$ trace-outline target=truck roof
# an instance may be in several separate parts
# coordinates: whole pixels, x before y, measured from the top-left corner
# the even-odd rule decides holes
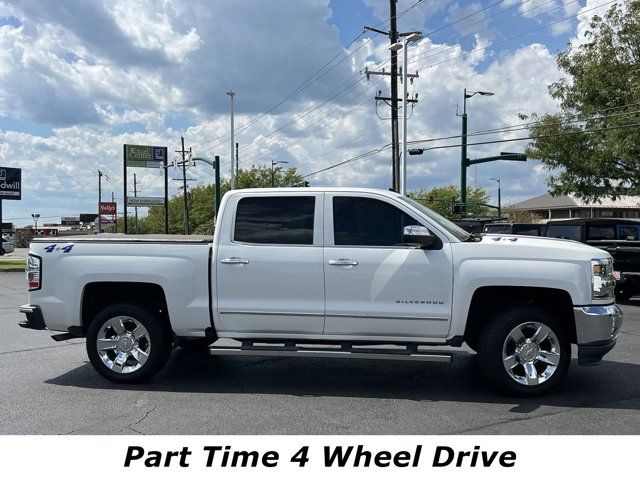
[[[336,192],[351,192],[374,193],[397,197],[402,196],[398,193],[390,190],[368,188],[354,187],[288,187],[286,188],[261,188],[239,189],[228,192],[226,195],[229,195],[243,193],[301,193]]]

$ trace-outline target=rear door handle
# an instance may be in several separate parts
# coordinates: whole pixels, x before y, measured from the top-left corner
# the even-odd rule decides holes
[[[346,259],[342,258],[344,259],[329,260],[329,265],[340,266],[357,266],[358,262],[354,260],[348,259]]]
[[[242,265],[250,263],[247,259],[239,257],[230,257],[228,258],[224,258],[219,261],[223,264],[238,264]]]

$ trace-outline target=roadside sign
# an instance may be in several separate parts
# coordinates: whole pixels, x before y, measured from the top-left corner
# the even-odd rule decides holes
[[[61,225],[66,226],[79,226],[80,224],[80,217],[78,216],[71,216],[67,217],[61,217]]]
[[[103,215],[116,215],[117,211],[117,206],[116,202],[101,202],[100,205],[100,214]]]
[[[0,167],[0,200],[21,200],[21,169],[17,168]]]
[[[160,206],[164,206],[164,197],[127,197],[127,203],[129,207],[141,207]]]
[[[97,218],[99,214],[80,214],[80,222],[83,224],[90,223],[94,222]]]
[[[134,145],[125,145],[125,162],[127,167],[157,168],[161,168],[166,160],[165,155],[165,147]]]

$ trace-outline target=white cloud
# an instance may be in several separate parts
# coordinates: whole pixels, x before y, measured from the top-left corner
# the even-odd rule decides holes
[[[229,162],[229,143],[224,141],[229,128],[228,99],[223,92],[229,88],[236,90],[236,126],[242,126],[281,100],[340,50],[337,27],[327,25],[329,0],[261,2],[156,1],[78,2],[77,10],[64,12],[43,0],[23,0],[4,5],[0,0],[0,9],[20,18],[21,26],[0,26],[0,115],[54,127],[51,136],[0,130],[0,164],[23,166],[25,193],[23,202],[5,202],[5,216],[22,218],[33,209],[45,216],[95,211],[97,168],[107,171],[106,196],[114,189],[116,198],[122,200],[122,143],[167,145],[170,151],[178,149],[181,133],[198,154],[221,155],[227,173]],[[374,97],[378,89],[388,95],[388,78],[372,77],[369,83],[357,73],[367,64],[382,62],[389,57],[387,38],[380,36],[353,44],[354,55],[331,70],[323,78],[239,134],[241,166],[268,165],[271,159],[285,160],[306,174],[389,143],[389,120],[376,118]],[[520,123],[516,114],[555,110],[546,86],[559,78],[554,57],[545,46],[533,43],[499,55],[491,49],[488,37],[476,35],[474,47],[425,39],[411,49],[410,72],[418,68],[420,76],[409,89],[420,97],[409,123],[409,140],[449,136],[459,133],[460,120],[455,113],[464,89],[495,91],[495,97],[475,97],[469,101],[469,129],[475,131]],[[483,165],[469,172],[470,184],[492,188],[489,177],[502,176],[504,198],[516,200],[545,191],[544,177],[535,163],[503,162]],[[314,185],[355,185],[387,188],[390,182],[390,150],[310,178]],[[449,148],[410,158],[410,189],[459,182],[459,148]],[[401,28],[426,28],[436,12],[460,19],[465,15],[446,1],[421,4],[401,19]],[[141,189],[148,195],[160,194],[162,185],[157,172],[140,170]],[[471,145],[469,154],[484,157],[502,149],[519,151],[525,142],[501,145]],[[365,0],[382,19],[387,17],[388,0]],[[212,182],[211,169],[199,166],[190,172],[200,182]],[[389,109],[381,102],[377,114],[388,117]],[[400,12],[414,2],[402,0],[397,6]],[[436,143],[455,146],[457,138]],[[527,131],[509,133],[511,139]],[[312,110],[294,121],[301,112]]]

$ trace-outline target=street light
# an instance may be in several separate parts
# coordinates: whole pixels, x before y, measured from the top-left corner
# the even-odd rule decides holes
[[[462,217],[466,212],[466,185],[467,181],[466,174],[467,152],[467,119],[466,104],[468,99],[476,95],[489,96],[493,96],[494,92],[483,91],[479,91],[468,93],[465,87],[464,94],[462,120],[461,152],[461,201],[460,210]]]
[[[402,195],[406,195],[407,171],[407,164],[406,160],[407,154],[407,130],[408,108],[407,76],[408,64],[408,44],[419,40],[423,38],[422,32],[413,32],[404,36],[402,42],[398,42],[391,45],[389,49],[396,52],[402,49],[404,54],[403,57],[403,118],[403,151],[400,160],[399,190]]]
[[[495,181],[496,181],[498,186],[498,217],[501,217],[501,182],[500,178],[493,178],[493,177],[489,179]]]
[[[192,157],[192,161],[194,166],[197,161],[205,163],[213,167],[215,175],[215,212],[214,225],[217,220],[217,216],[220,204],[221,193],[220,170],[220,158],[216,155],[213,160],[207,158],[201,157]]]
[[[274,187],[275,187],[274,167],[275,165],[282,164],[287,164],[290,162],[286,161],[280,161],[274,162],[272,159],[271,162],[271,186]]]
[[[231,132],[230,143],[231,147],[230,152],[231,171],[230,184],[230,189],[233,190],[235,185],[234,157],[234,101],[235,91],[230,90],[225,93],[230,97],[230,108],[231,128]]]
[[[32,213],[31,215],[34,222],[35,228],[34,226],[35,233],[35,237],[37,237],[38,233],[38,221],[40,217],[40,214],[38,213]]]

